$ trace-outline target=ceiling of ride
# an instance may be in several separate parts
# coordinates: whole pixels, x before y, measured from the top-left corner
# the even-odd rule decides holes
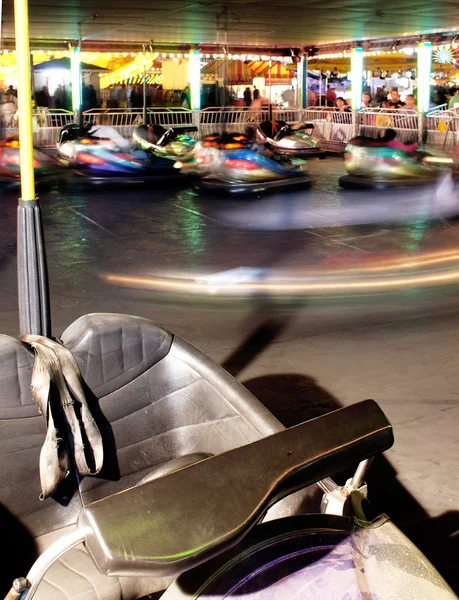
[[[394,38],[409,34],[418,34],[459,29],[459,3],[455,0],[386,0],[382,3],[369,0],[228,0],[224,3],[211,0],[74,0],[29,0],[30,38],[34,41],[62,40],[70,41],[79,39],[79,22],[81,22],[81,36],[88,46],[112,42],[121,43],[176,43],[207,44],[224,43],[226,30],[228,45],[261,46],[272,47],[286,45],[302,46],[385,37]],[[14,40],[13,0],[3,0],[2,31],[2,43]]]

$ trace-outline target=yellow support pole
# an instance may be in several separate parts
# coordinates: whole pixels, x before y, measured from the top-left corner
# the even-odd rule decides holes
[[[32,118],[30,60],[28,6],[28,0],[14,0],[15,16],[16,56],[18,78],[18,111],[20,154],[21,200],[26,201],[35,200],[35,186],[33,160],[33,141]]]
[[[14,0],[15,12],[16,54],[18,77],[18,95],[21,193],[22,197],[18,201],[17,256],[19,323],[20,333],[51,336],[49,292],[45,251],[40,208],[38,201],[35,197],[35,188],[33,158],[33,141],[30,64],[28,8],[28,0]]]

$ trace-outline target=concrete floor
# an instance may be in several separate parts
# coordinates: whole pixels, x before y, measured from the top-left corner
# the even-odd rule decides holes
[[[335,182],[344,169],[339,159],[309,162],[314,184],[311,190],[262,198],[221,200],[197,196],[189,190],[138,186],[88,186],[81,181],[48,189],[41,194],[50,275],[53,325],[55,336],[82,313],[102,311],[130,313],[154,319],[201,348],[254,392],[288,426],[331,409],[371,397],[380,404],[395,428],[395,446],[374,464],[369,480],[372,500],[411,536],[459,593],[459,478],[455,466],[459,437],[459,364],[457,348],[459,337],[459,284],[454,280],[459,258],[459,222],[441,217],[455,212],[450,201],[456,197],[447,181],[441,194],[431,190],[386,193],[340,192]],[[420,273],[434,278],[430,285],[401,285],[390,290],[380,287],[373,291],[351,288],[335,293],[290,294],[281,287],[273,293],[249,293],[222,285],[210,290],[206,286],[175,292],[174,282],[201,281],[204,276],[244,267],[223,276],[225,284],[231,277],[279,282],[335,281],[337,271],[352,268],[351,278],[361,281],[384,263],[402,261],[407,257],[412,261],[401,275]],[[17,191],[12,190],[1,197],[3,213],[0,242],[0,331],[13,335],[17,334],[15,228]],[[102,277],[107,274],[135,275],[161,282],[161,288],[145,289],[112,286]]]

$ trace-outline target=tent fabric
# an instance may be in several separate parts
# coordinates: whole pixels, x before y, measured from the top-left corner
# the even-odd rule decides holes
[[[247,64],[240,60],[234,60],[229,63],[228,68],[228,80],[231,82],[252,83],[253,75],[251,70]]]
[[[287,80],[294,77],[294,72],[286,67],[287,66],[277,61],[272,63],[270,69],[269,61],[254,61],[248,64],[254,77],[263,77],[267,78],[270,70],[271,74],[271,78],[274,80]]]
[[[39,72],[51,69],[62,70],[71,70],[71,59],[67,57],[57,59],[53,59],[34,65],[33,69],[35,72]],[[97,65],[81,62],[80,67],[82,71],[90,71],[109,72],[111,69],[104,68]]]
[[[223,76],[224,74],[229,82],[250,83],[253,77],[253,74],[249,66],[240,60],[229,60],[227,66],[225,59],[214,59],[201,69],[201,74],[205,75],[216,74]]]

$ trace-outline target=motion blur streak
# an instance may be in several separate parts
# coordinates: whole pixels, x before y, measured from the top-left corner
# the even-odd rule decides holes
[[[324,293],[328,294],[339,293],[382,291],[397,289],[406,289],[416,287],[459,283],[459,269],[451,271],[425,274],[409,275],[401,275],[397,277],[366,280],[358,280],[360,279],[336,281],[284,281],[280,282],[270,281],[261,281],[221,284],[217,285],[207,282],[185,279],[176,279],[164,277],[144,277],[110,274],[102,276],[108,283],[132,288],[195,294],[205,293],[215,295],[221,292],[225,294],[254,293],[269,293],[274,295],[319,294]]]
[[[352,273],[365,273],[382,272],[397,269],[412,269],[437,264],[459,261],[459,250],[453,250],[451,251],[426,253],[412,258],[404,257],[398,257],[388,261],[387,260],[382,264],[376,264],[369,266],[358,266],[353,268],[338,270],[328,271],[326,275],[338,275]]]

